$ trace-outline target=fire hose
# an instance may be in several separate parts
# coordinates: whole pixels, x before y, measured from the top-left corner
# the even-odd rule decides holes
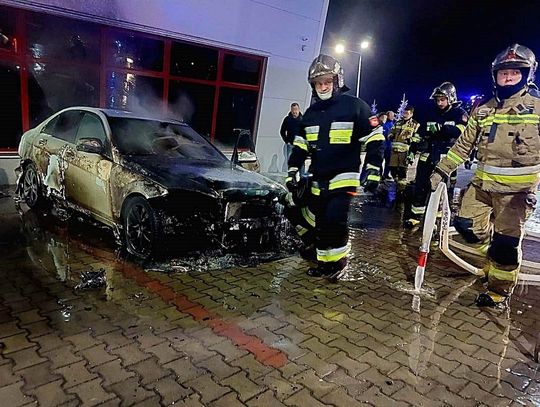
[[[455,264],[476,276],[484,276],[485,274],[482,268],[476,267],[460,257],[449,248],[449,238],[451,234],[456,234],[455,229],[450,227],[451,214],[446,184],[442,181],[435,191],[431,193],[425,216],[423,231],[422,242],[418,258],[414,284],[415,292],[419,293],[423,283],[430,246],[436,224],[439,209],[441,206],[442,212],[442,216],[440,224],[440,232],[439,248],[444,255]],[[519,273],[518,280],[540,283],[540,275],[532,274]],[[480,255],[481,253],[469,246],[452,241],[452,246],[470,253]],[[538,268],[538,263],[523,261],[522,266],[533,268]],[[536,235],[531,236],[535,241]]]

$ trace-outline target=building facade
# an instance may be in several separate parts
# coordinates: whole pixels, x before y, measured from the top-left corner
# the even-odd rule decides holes
[[[319,53],[329,0],[46,0],[25,1],[0,0],[0,184],[14,183],[14,168],[18,165],[17,147],[21,134],[55,112],[67,106],[82,105],[129,110],[154,116],[184,120],[227,153],[235,143],[233,128],[251,129],[264,173],[281,168],[284,159],[279,127],[292,102],[299,102],[304,110],[309,103],[311,92],[306,80],[308,64]]]

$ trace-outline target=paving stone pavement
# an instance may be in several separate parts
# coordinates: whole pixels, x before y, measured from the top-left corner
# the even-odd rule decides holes
[[[256,266],[207,271],[169,272],[146,271],[134,262],[118,258],[109,232],[76,221],[63,224],[53,217],[26,213],[20,216],[9,199],[0,199],[0,252],[3,256],[0,289],[0,406],[132,406],[450,406],[497,406],[540,405],[540,375],[533,355],[540,324],[540,287],[519,285],[508,312],[477,309],[472,302],[482,283],[458,269],[435,251],[429,262],[419,312],[413,311],[411,293],[420,234],[400,229],[399,213],[369,202],[356,203],[351,214],[352,262],[345,280],[336,285],[304,275],[308,264],[295,255]],[[107,285],[103,289],[75,290],[80,272],[102,268],[106,271]]]

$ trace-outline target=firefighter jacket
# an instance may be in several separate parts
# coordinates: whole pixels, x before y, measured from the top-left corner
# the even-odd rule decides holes
[[[307,158],[311,158],[310,171],[313,175],[313,184],[312,193],[320,195],[321,190],[355,189],[360,186],[359,174],[360,164],[361,143],[360,139],[370,134],[372,127],[370,123],[370,108],[363,100],[347,95],[339,94],[325,101],[319,100],[307,109],[303,116],[299,134],[293,143],[293,149],[289,162],[289,173],[293,172],[302,166]],[[372,161],[379,169],[382,159],[382,153],[380,147],[384,141],[383,133],[378,133],[374,139],[366,142],[367,162]],[[379,136],[377,153],[373,152],[370,144],[374,147]]]
[[[413,153],[420,152],[420,161],[429,161],[433,164],[438,163],[442,155],[445,155],[464,130],[466,126],[468,117],[467,113],[460,106],[456,106],[444,111],[436,108],[427,122],[419,128],[420,139],[420,143],[411,148]]]
[[[378,125],[366,136],[360,138],[362,151],[366,153],[364,167],[365,174],[362,178],[364,189],[370,190],[373,192],[377,187],[381,179],[380,172],[384,155],[385,145],[384,126]]]
[[[391,130],[389,134],[389,138],[392,143],[392,153],[408,153],[410,145],[414,142],[417,143],[421,140],[418,134],[417,134],[420,124],[411,118],[407,120],[398,120]]]
[[[474,147],[478,147],[477,158],[479,163],[472,181],[473,184],[486,191],[503,193],[533,191],[538,186],[540,173],[540,138],[539,134],[540,96],[536,90],[523,89],[509,98],[499,102],[493,98],[473,111],[468,124],[464,132],[438,166],[439,170],[447,174],[451,172],[466,160]]]

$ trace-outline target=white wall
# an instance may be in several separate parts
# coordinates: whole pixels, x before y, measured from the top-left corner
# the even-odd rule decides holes
[[[16,0],[0,0],[1,3],[29,9],[43,10],[57,14],[68,15],[142,31],[153,32],[165,36],[214,45],[266,56],[268,60],[257,133],[257,149],[264,171],[268,170],[273,154],[278,154],[280,169],[283,161],[281,140],[279,136],[279,128],[293,101],[300,102],[303,112],[310,100],[310,91],[306,80],[309,64],[319,53],[329,0],[34,0],[30,1]]]

